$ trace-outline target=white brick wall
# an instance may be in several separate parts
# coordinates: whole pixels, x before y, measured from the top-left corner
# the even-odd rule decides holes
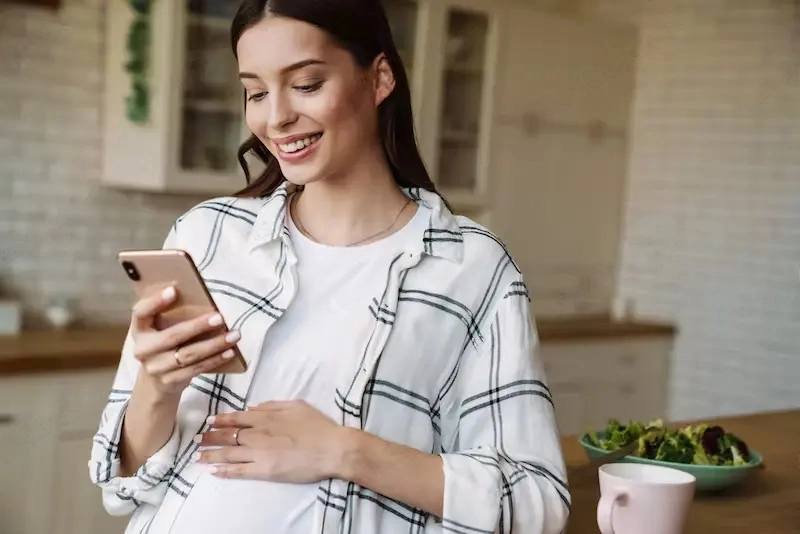
[[[625,232],[619,292],[636,300],[638,310],[645,314],[676,320],[680,330],[671,377],[671,417],[698,417],[800,406],[800,93],[800,18],[791,0],[603,0],[598,11],[612,17],[637,17],[643,31],[635,108]]]
[[[102,65],[103,43],[103,0],[65,0],[59,11],[0,4],[0,287],[10,288],[26,302],[28,324],[36,324],[38,315],[51,299],[64,295],[77,298],[84,320],[95,324],[126,320],[131,300],[130,289],[115,260],[117,250],[127,247],[160,246],[175,217],[200,199],[120,192],[100,187]]]

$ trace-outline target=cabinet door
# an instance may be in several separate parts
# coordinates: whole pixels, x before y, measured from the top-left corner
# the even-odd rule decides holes
[[[177,55],[182,61],[178,66],[182,73],[179,96],[174,94],[179,115],[176,119],[176,135],[173,139],[177,174],[175,180],[210,181],[229,185],[231,193],[237,186],[244,186],[244,180],[239,181],[240,171],[237,156],[238,147],[249,133],[244,122],[244,100],[242,87],[238,79],[238,65],[231,51],[230,26],[237,7],[236,2],[228,0],[214,2],[197,0],[176,0],[187,5],[185,10],[178,10],[178,25],[183,34],[176,37]]]
[[[51,446],[54,439],[53,418],[54,397],[41,381],[28,379],[0,379],[0,533],[5,534],[49,534],[50,502],[53,462]]]
[[[585,425],[586,419],[586,393],[582,388],[580,384],[574,383],[556,383],[550,385],[555,411],[558,430],[561,435],[569,436],[578,435],[586,431]]]
[[[93,432],[71,433],[60,436],[57,447],[56,458],[56,468],[54,484],[53,529],[52,534],[72,534],[79,533],[92,534],[123,533],[130,517],[111,516],[105,510],[102,504],[100,489],[90,483],[87,464],[94,431]]]
[[[629,110],[632,103],[638,39],[635,28],[597,21],[579,21],[516,7],[510,9],[505,21],[498,70],[491,159],[493,227],[533,285],[547,285],[540,278],[575,275],[576,287],[567,298],[595,307],[595,302],[608,303],[613,292],[613,279],[618,253],[628,151],[627,138]],[[541,314],[558,309],[558,301],[549,305],[533,291],[535,311]]]
[[[442,2],[428,2],[424,19],[427,33],[422,102],[420,113],[421,150],[436,185],[457,210],[471,210],[484,207],[487,184],[494,72],[499,30],[499,19],[496,8],[487,3],[467,0],[449,0]]]
[[[563,435],[573,435],[585,432],[587,427],[602,428],[610,418],[626,421],[634,420],[645,421],[666,416],[666,405],[667,363],[672,342],[666,340],[627,340],[544,344],[540,352],[549,386],[552,392],[559,430]]]
[[[93,437],[95,433],[113,381],[114,371],[106,371],[66,374],[60,380],[60,393],[57,429],[56,458],[54,476],[53,533],[58,534],[123,532],[130,517],[111,517],[103,508],[100,489],[90,483],[87,465]]]

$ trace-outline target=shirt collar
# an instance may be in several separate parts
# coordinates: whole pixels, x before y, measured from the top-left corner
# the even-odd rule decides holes
[[[428,226],[420,237],[420,247],[425,254],[450,260],[457,263],[463,260],[463,236],[457,220],[439,195],[424,189],[415,187],[401,189],[405,194],[419,204],[429,209],[431,213]],[[297,186],[285,181],[268,197],[259,212],[248,240],[248,247],[251,251],[255,248],[277,242],[288,242],[289,237],[285,222],[289,196],[297,190]]]

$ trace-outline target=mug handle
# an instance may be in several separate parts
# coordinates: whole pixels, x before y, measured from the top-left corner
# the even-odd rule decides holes
[[[607,495],[602,495],[597,508],[597,520],[598,526],[602,534],[615,534],[613,526],[613,513],[615,506],[619,500],[626,496],[626,492],[619,490],[613,490]]]

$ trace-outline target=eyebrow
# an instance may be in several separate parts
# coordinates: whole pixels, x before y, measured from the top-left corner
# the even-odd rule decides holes
[[[311,65],[322,65],[326,62],[316,59],[307,59],[292,64],[281,69],[281,74],[287,74],[294,71],[298,70]],[[239,79],[261,79],[258,75],[248,72],[239,72]]]

